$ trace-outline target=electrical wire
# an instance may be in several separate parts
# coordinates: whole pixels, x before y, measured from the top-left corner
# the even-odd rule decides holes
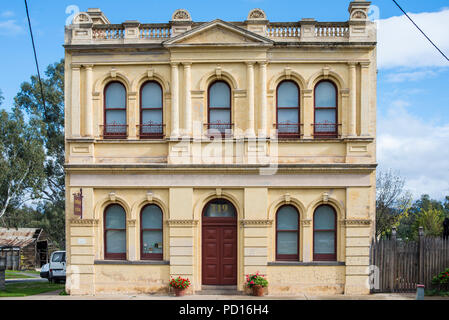
[[[424,32],[413,20],[403,9],[395,0],[392,0],[398,7],[406,16],[415,26],[426,38],[442,55],[448,62],[449,60],[449,59],[439,48]]]
[[[34,54],[35,62],[37,70],[39,83],[40,85],[41,96],[43,104],[44,114],[46,117],[46,105],[42,82],[40,74],[39,66],[37,56],[34,39],[32,29],[27,2],[27,0],[24,0],[28,22],[29,28],[32,44]]]

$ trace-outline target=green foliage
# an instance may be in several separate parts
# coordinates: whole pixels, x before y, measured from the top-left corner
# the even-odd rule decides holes
[[[267,287],[268,286],[268,282],[263,275],[262,275],[257,272],[256,274],[250,274],[246,275],[246,285],[248,288],[252,288],[254,286],[259,285],[263,287]]]
[[[433,236],[437,237],[442,235],[443,231],[443,227],[444,215],[443,211],[433,208],[431,205],[428,209],[420,211],[417,217],[415,225],[415,230],[423,226],[424,234],[428,236]]]
[[[13,113],[9,114],[3,110],[0,113],[0,152],[1,156],[0,163],[0,219],[8,212],[21,207],[21,205],[30,200],[39,198],[42,192],[45,179],[45,173],[43,167],[45,160],[45,155],[43,141],[39,133],[38,125],[35,121],[25,122],[23,115],[19,109],[15,108]]]
[[[435,285],[441,285],[441,284],[445,285],[449,284],[449,268],[445,268],[447,269],[441,272],[437,275],[432,278],[432,284]]]

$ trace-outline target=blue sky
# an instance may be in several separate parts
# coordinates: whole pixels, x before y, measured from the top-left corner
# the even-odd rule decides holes
[[[378,159],[381,169],[391,169],[399,171],[407,180],[407,188],[416,196],[422,193],[429,193],[437,199],[449,194],[449,119],[447,111],[449,107],[449,65],[424,39],[391,0],[374,0],[372,17],[379,21],[378,124]],[[92,7],[100,7],[112,23],[120,23],[126,20],[138,20],[142,22],[167,22],[174,10],[180,8],[187,8],[195,21],[208,21],[218,18],[229,21],[244,21],[250,9],[257,7],[264,9],[270,21],[294,21],[312,17],[319,21],[346,21],[348,17],[347,7],[350,1],[341,0],[287,1],[283,0],[197,1],[174,1],[130,0],[124,1],[108,0],[28,0],[41,71],[45,70],[46,66],[63,58],[64,25],[70,13],[66,13],[67,7],[73,5],[84,11]],[[0,87],[5,98],[3,106],[9,109],[21,83],[35,73],[35,68],[23,1],[3,1],[0,7],[0,39],[2,46],[0,53]],[[411,14],[434,41],[449,55],[449,4],[447,0],[398,0],[404,9]]]

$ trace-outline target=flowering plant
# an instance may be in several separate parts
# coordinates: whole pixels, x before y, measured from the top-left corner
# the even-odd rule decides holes
[[[176,289],[187,289],[190,285],[191,284],[189,279],[187,278],[182,278],[179,276],[175,279],[172,278],[170,281],[169,286]]]
[[[446,270],[433,277],[432,282],[432,284],[437,285],[448,285],[449,283],[449,268],[446,269]]]
[[[268,286],[268,282],[265,278],[265,276],[260,274],[257,272],[258,273],[246,275],[246,286],[249,288],[251,288],[257,285],[259,285],[263,287],[267,287]]]

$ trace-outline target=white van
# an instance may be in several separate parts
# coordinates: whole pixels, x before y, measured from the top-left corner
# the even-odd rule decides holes
[[[66,280],[66,251],[56,251],[51,254],[49,265],[49,267],[48,280],[53,283],[55,282],[64,281]]]

